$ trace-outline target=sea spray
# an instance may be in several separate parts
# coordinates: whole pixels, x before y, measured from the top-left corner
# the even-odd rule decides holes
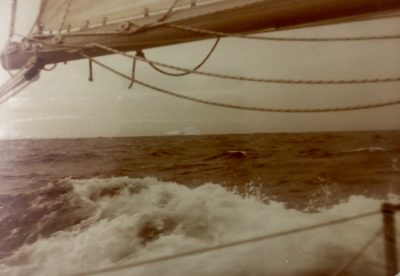
[[[164,182],[153,178],[133,179],[125,177],[103,179],[95,178],[84,180],[65,180],[64,185],[72,187],[65,198],[81,219],[78,223],[28,245],[24,245],[5,261],[1,267],[2,275],[65,275],[132,263],[139,261],[217,245],[297,228],[378,210],[383,201],[362,196],[350,196],[348,200],[325,209],[321,207],[316,213],[286,208],[284,203],[273,200],[261,200],[251,196],[242,196],[219,185],[210,183],[193,188],[171,182]],[[111,272],[102,275],[252,275],[315,275],[334,272],[345,263],[382,227],[381,219],[378,215],[291,235],[169,261]],[[345,271],[350,274],[381,275],[384,267],[382,240],[378,239],[368,249],[359,260]],[[391,200],[398,203],[398,197],[392,196]]]

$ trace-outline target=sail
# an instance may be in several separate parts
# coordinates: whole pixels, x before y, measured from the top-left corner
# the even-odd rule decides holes
[[[381,0],[378,6],[375,1],[355,0],[351,1],[345,0],[303,0],[299,1],[277,0],[112,0],[42,0],[38,18],[36,22],[38,26],[34,35],[34,39],[27,39],[16,45],[12,51],[6,51],[1,55],[3,67],[9,70],[19,69],[33,56],[38,57],[43,65],[69,61],[83,58],[80,51],[72,51],[67,48],[86,48],[86,54],[91,57],[110,54],[110,51],[94,49],[87,46],[95,43],[110,47],[120,51],[134,51],[199,40],[217,36],[226,36],[309,26],[352,20],[356,17],[374,16],[400,11],[400,0]],[[137,23],[141,26],[140,31],[133,26]],[[125,24],[129,20],[131,24]],[[68,46],[64,49],[63,44]]]
[[[170,7],[174,6],[174,10],[180,9],[195,5],[202,5],[217,2],[227,2],[227,0],[136,0],[46,0],[42,0],[39,16],[37,23],[43,31],[54,31],[77,30],[84,28],[96,27],[108,23],[113,23],[121,21],[133,19],[144,16],[148,14],[155,14],[167,11]]]

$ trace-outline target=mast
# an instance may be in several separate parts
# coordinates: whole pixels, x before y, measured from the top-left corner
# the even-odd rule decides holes
[[[362,16],[373,16],[395,11],[400,11],[400,1],[396,0],[271,0],[246,0],[210,1],[202,5],[196,5],[196,1],[185,1],[175,10],[173,5],[162,13],[150,14],[144,8],[136,19],[107,23],[105,19],[100,26],[90,26],[90,22],[83,28],[76,30],[71,30],[66,22],[62,22],[58,32],[44,32],[39,28],[38,32],[25,39],[20,43],[10,43],[1,56],[2,65],[5,69],[10,70],[22,68],[28,61],[35,57],[41,67],[46,65],[78,59],[82,59],[82,54],[93,57],[110,54],[105,50],[86,47],[91,43],[98,43],[122,51],[133,51],[205,39],[214,36],[202,33],[190,32],[174,28],[169,24],[174,24],[206,30],[228,33],[247,33],[295,28],[295,27],[322,24],[326,22],[350,20]]]

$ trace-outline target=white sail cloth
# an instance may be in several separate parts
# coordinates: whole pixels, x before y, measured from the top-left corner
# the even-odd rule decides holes
[[[58,31],[79,29],[101,25],[105,23],[116,22],[140,17],[144,16],[147,10],[150,14],[160,13],[169,9],[174,4],[175,0],[86,0],[42,0],[38,22],[44,31]],[[227,1],[225,0],[178,0],[175,6],[176,9],[187,7],[191,5],[202,5],[210,3]]]

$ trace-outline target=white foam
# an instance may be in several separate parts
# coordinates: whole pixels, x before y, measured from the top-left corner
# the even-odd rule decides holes
[[[393,158],[392,161],[392,168],[393,170],[398,172],[399,170],[400,172],[399,164],[399,160],[397,158]]]
[[[181,130],[174,130],[166,132],[166,135],[172,135],[170,136],[177,135],[200,135],[201,133],[199,129],[193,126],[189,126]]]
[[[215,245],[328,221],[371,211],[378,210],[382,201],[361,196],[353,196],[347,201],[316,213],[310,213],[286,208],[284,203],[273,201],[262,202],[252,197],[242,197],[216,184],[206,184],[192,189],[175,183],[159,181],[153,178],[133,179],[122,178],[78,180],[69,180],[73,186],[71,201],[81,206],[82,212],[87,214],[88,219],[79,225],[21,248],[12,258],[14,264],[0,267],[5,275],[58,275],[82,272]],[[317,269],[336,269],[365,244],[381,226],[381,217],[377,215],[372,217],[265,241],[141,267],[132,268],[101,275],[295,275],[310,275]],[[368,260],[380,264],[369,267],[365,261],[359,261],[351,268],[355,271],[382,269],[383,261],[382,241],[378,239],[366,253]]]
[[[383,152],[387,151],[387,149],[380,147],[362,147],[364,148],[359,148],[352,150],[346,151],[342,151],[338,153],[344,153],[361,152]]]

